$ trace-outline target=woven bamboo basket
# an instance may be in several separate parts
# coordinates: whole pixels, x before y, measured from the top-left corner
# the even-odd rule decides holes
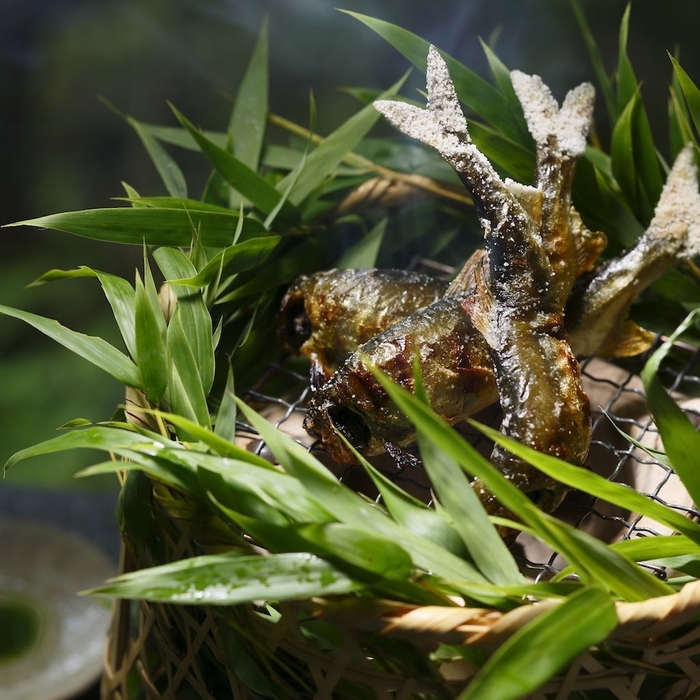
[[[271,698],[305,700],[372,698],[397,700],[456,697],[469,683],[481,663],[520,628],[558,602],[537,602],[506,612],[481,608],[449,608],[405,605],[386,600],[316,599],[275,605],[280,615],[274,620],[262,606],[180,606],[125,600],[116,601],[105,657],[102,696],[104,700],[205,698],[210,700]],[[531,697],[539,700],[589,697],[629,700],[640,697],[670,699],[700,697],[700,581],[687,584],[676,594],[637,603],[617,603],[618,626],[603,643],[587,651]],[[691,516],[695,514],[669,468],[653,463],[612,428],[608,416],[643,443],[656,446],[659,438],[648,415],[636,371],[593,360],[583,368],[594,411],[593,468],[613,480],[624,481]],[[151,481],[152,535],[144,542],[124,541],[122,572],[226,549],[226,531],[202,505],[160,484]],[[662,531],[657,525],[632,514],[606,510],[603,503],[583,502],[573,493],[559,514],[605,540],[654,535]],[[298,381],[299,393],[290,401],[265,395],[264,378],[248,400],[259,405],[269,402],[269,420],[293,433],[295,417],[302,415],[307,388],[303,377],[287,372],[287,383]],[[532,550],[521,544],[523,570],[537,580],[561,568],[557,553]],[[694,382],[699,356],[693,355],[685,367],[670,378],[673,389]],[[425,497],[430,492],[421,475],[395,472],[392,476]],[[458,660],[435,655],[441,645],[460,645],[464,652]],[[329,648],[328,635],[314,636],[315,625],[334,626],[336,643]],[[366,487],[348,469],[340,477],[359,491]],[[634,483],[635,465],[645,463],[646,482]],[[695,401],[678,401],[696,422]],[[264,454],[265,446],[250,433],[248,446]]]

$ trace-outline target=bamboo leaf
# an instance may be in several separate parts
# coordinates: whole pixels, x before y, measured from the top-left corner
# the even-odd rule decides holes
[[[290,184],[294,183],[289,194],[289,201],[297,206],[308,197],[323,181],[327,179],[333,170],[364,137],[378,120],[380,115],[372,105],[368,105],[349,119],[326,138],[300,164],[300,170],[294,170],[282,179],[277,185],[279,192],[286,192]],[[383,100],[395,95],[408,77],[408,73],[380,96]]]
[[[633,99],[638,88],[638,82],[627,54],[627,45],[631,4],[628,4],[622,18],[619,31],[618,56],[618,61],[616,77],[617,85],[617,112],[621,114],[631,99]]]
[[[212,257],[205,267],[193,276],[180,278],[172,278],[168,281],[173,285],[183,285],[198,288],[207,286],[221,274],[232,275],[258,267],[265,261],[282,240],[280,236],[271,235],[250,239],[227,247]]]
[[[133,206],[150,207],[160,209],[181,209],[192,212],[199,211],[217,212],[224,214],[231,214],[230,208],[203,201],[171,196],[130,196],[125,198],[114,198],[118,201],[129,201]]]
[[[102,369],[115,378],[124,385],[143,389],[142,378],[138,368],[130,358],[101,338],[80,333],[67,328],[55,320],[46,318],[32,313],[0,305],[0,314],[19,319],[32,326],[76,354]]]
[[[569,464],[555,457],[541,453],[489,427],[472,420],[468,421],[490,438],[544,473],[562,483],[636,513],[647,516],[682,533],[700,545],[700,525],[685,517],[680,513],[657,502],[639,493],[630,487],[610,481],[587,469]]]
[[[167,152],[149,130],[140,122],[127,115],[126,120],[135,130],[156,168],[169,194],[174,197],[187,197],[187,186],[183,173],[175,161]]]
[[[229,360],[226,381],[221,401],[216,416],[214,430],[216,436],[231,442],[235,439],[236,433],[237,407],[234,399],[235,389],[233,369]]]
[[[339,269],[354,268],[370,268],[375,266],[378,254],[386,231],[388,220],[383,217],[374,227],[370,232],[359,241],[347,250],[337,261],[335,267]]]
[[[9,227],[26,226],[44,227],[103,241],[120,243],[190,247],[196,230],[203,246],[210,247],[223,247],[230,244],[239,221],[239,215],[234,212],[224,213],[208,211],[191,212],[180,209],[129,208],[125,207],[87,210],[59,213],[5,225]],[[245,239],[264,233],[265,229],[259,221],[244,217],[241,238]]]
[[[206,428],[210,428],[210,422],[205,390],[201,374],[202,369],[198,364],[195,347],[196,341],[194,329],[183,326],[183,308],[179,302],[167,330],[167,355],[170,361],[170,372],[169,395],[172,411],[189,419]],[[211,376],[213,380],[213,351],[212,353]]]
[[[170,284],[177,298],[176,316],[184,334],[184,338],[193,356],[194,368],[199,379],[196,386],[207,396],[212,386],[215,372],[215,365],[212,322],[210,313],[204,300],[201,291],[190,286]],[[190,276],[196,274],[196,269],[187,256],[177,248],[162,247],[155,250],[153,255],[167,281]],[[178,347],[178,341],[175,337],[171,341]],[[180,372],[186,367],[178,365],[178,371]]]
[[[283,554],[267,556],[245,556],[232,553],[220,555],[206,555],[134,572],[112,579],[104,585],[86,592],[93,595],[192,605],[238,605],[261,600],[270,601],[301,600],[313,597],[345,594],[363,589],[365,584],[347,575],[328,562],[308,554]]]
[[[495,88],[461,63],[441,51],[453,81],[459,98],[470,110],[490,124],[499,132],[518,142],[526,132],[524,122],[514,121],[506,98]],[[385,21],[354,12],[341,10],[363,23],[382,37],[422,72],[426,71],[429,42],[402,28]]]
[[[424,568],[449,581],[457,581],[487,583],[486,579],[471,565],[446,551],[438,548],[434,543],[414,535],[392,521],[375,506],[371,505],[340,482],[310,454],[295,442],[274,428],[243,403],[238,401],[239,408],[259,433],[278,460],[288,472],[297,478],[317,501],[325,505],[341,522],[397,540],[411,553],[417,566]]]
[[[171,106],[176,117],[191,134],[210,163],[229,185],[264,213],[268,214],[279,205],[282,195],[277,189],[255,171],[246,165],[235,156],[206,138],[187,118]],[[297,223],[300,218],[299,212],[288,201],[282,204],[278,214],[281,220],[289,224]]]
[[[588,50],[592,65],[604,98],[610,122],[614,124],[617,120],[618,114],[615,102],[612,85],[604,66],[596,41],[591,32],[584,13],[581,7],[580,0],[570,0],[572,8],[576,17],[581,33]]]
[[[473,560],[481,572],[493,583],[499,585],[508,585],[522,583],[523,579],[515,560],[495,528],[491,523],[482,505],[457,462],[430,440],[420,437],[419,444],[424,466],[441,503],[450,515],[453,526],[460,535]]]
[[[675,77],[678,82],[681,91],[686,101],[689,112],[695,126],[696,130],[700,131],[700,90],[674,57],[670,56],[673,67]]]
[[[148,274],[145,285],[137,271],[135,295],[135,338],[136,358],[143,383],[143,388],[151,402],[158,404],[164,399],[168,384],[169,364],[165,342],[165,325],[161,310],[157,300],[148,289],[152,284],[152,279]]]
[[[131,284],[121,277],[107,273],[85,266],[72,270],[52,270],[42,275],[29,286],[34,286],[48,282],[64,279],[70,279],[82,277],[94,277],[98,278],[112,311],[127,349],[132,357],[136,357],[134,320],[135,316],[135,292]]]
[[[265,18],[256,45],[236,96],[228,131],[233,136],[234,154],[242,163],[252,170],[257,171],[264,140],[267,117],[269,81],[268,70],[268,22]]]
[[[700,434],[682,410],[668,394],[659,379],[658,371],[661,364],[670,351],[676,339],[692,326],[700,315],[700,309],[690,313],[683,322],[661,347],[649,358],[641,374],[650,408],[665,448],[666,454],[694,503],[700,503],[700,472],[697,468],[697,457],[700,452]]]
[[[528,526],[545,542],[565,557],[585,582],[603,584],[625,600],[641,600],[671,592],[668,586],[594,538],[541,511],[513,484],[499,472],[467,442],[414,395],[378,373],[377,378],[395,403],[412,421],[421,437],[432,441],[471,475],[481,480],[486,487],[508,510],[512,512]]]
[[[501,700],[517,700],[531,694],[581,653],[604,640],[616,627],[618,622],[614,604],[609,594],[602,588],[593,586],[572,594],[561,603],[540,615],[513,634],[486,662],[463,693],[458,696],[459,700],[476,700],[480,698],[497,698]]]

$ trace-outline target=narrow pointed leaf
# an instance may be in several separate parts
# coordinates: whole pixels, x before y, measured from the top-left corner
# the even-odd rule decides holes
[[[211,316],[200,290],[193,287],[180,285],[170,285],[177,298],[176,314],[192,353],[199,381],[196,386],[207,396],[213,384],[215,368],[212,321]],[[196,269],[187,256],[180,249],[161,247],[154,251],[154,257],[167,281],[190,276],[196,274]]]
[[[383,218],[376,224],[372,230],[359,241],[347,250],[337,261],[335,267],[340,269],[351,268],[370,268],[375,266],[377,258],[387,227],[388,219]]]
[[[680,513],[653,500],[624,485],[612,482],[587,469],[569,464],[555,457],[541,453],[513,439],[503,435],[498,431],[473,421],[468,421],[490,438],[547,475],[573,488],[600,498],[632,512],[647,516],[684,534],[700,545],[700,525],[685,517]]]
[[[300,165],[300,170],[291,172],[276,185],[279,192],[286,192],[290,182],[294,183],[289,195],[289,201],[296,206],[304,200],[325,180],[329,177],[334,169],[364,137],[379,119],[380,115],[372,105],[368,105],[349,119],[326,138],[308,156]],[[407,74],[381,95],[381,99],[387,99],[395,95],[408,77]]]
[[[183,174],[176,162],[167,152],[147,128],[138,121],[130,117],[126,117],[128,123],[133,127],[143,144],[158,172],[169,194],[174,197],[187,197],[187,185]]]
[[[196,345],[194,334],[194,329],[184,329],[182,307],[179,302],[168,326],[167,333],[167,354],[170,365],[169,397],[172,411],[189,419],[206,428],[210,428],[210,422],[205,390],[203,386],[194,346]]]
[[[221,206],[204,201],[168,196],[153,196],[147,197],[135,196],[137,197],[115,198],[118,200],[125,200],[130,202],[134,206],[149,207],[161,209],[180,209],[191,212],[200,211],[207,211],[227,215],[231,213],[231,209],[227,207]]]
[[[443,52],[441,53],[446,62],[460,101],[476,114],[503,134],[517,140],[527,133],[523,120],[514,120],[506,98],[495,88],[461,63]],[[429,42],[402,28],[385,21],[357,13],[343,10],[348,14],[363,23],[382,37],[422,72],[426,71]]]
[[[173,108],[176,117],[191,134],[210,163],[232,188],[238,192],[264,213],[269,214],[279,203],[282,196],[280,192],[254,170],[247,166],[235,156],[206,138],[198,129],[181,114]],[[295,223],[300,219],[299,212],[289,202],[285,202],[281,207],[279,214],[280,219],[288,223]]]
[[[668,586],[592,537],[539,510],[532,501],[498,471],[464,439],[446,423],[440,419],[417,397],[380,374],[376,374],[379,381],[395,403],[412,421],[420,435],[433,442],[456,461],[471,475],[480,479],[502,504],[536,532],[538,537],[564,556],[587,583],[601,583],[626,600],[640,600],[650,597],[667,594],[671,591]]]
[[[86,592],[95,595],[193,605],[237,605],[263,600],[270,601],[301,600],[313,597],[346,594],[364,588],[364,584],[345,574],[328,562],[308,554],[283,554],[265,557],[259,556],[243,556],[233,554],[202,556],[126,574],[111,580],[107,584]]]
[[[636,94],[638,87],[638,83],[627,54],[627,44],[630,12],[632,4],[628,4],[623,15],[619,31],[618,60],[616,79],[617,79],[617,112],[622,113],[629,102]]]
[[[670,56],[676,78],[685,100],[696,130],[700,131],[700,90],[681,66],[675,58]]]
[[[217,437],[233,442],[236,436],[237,406],[234,399],[235,391],[235,387],[233,369],[229,361],[228,372],[223,394],[221,400],[216,416],[214,428],[214,432]]]
[[[264,140],[268,106],[268,23],[265,19],[249,63],[238,90],[229,126],[229,132],[233,138],[235,156],[250,169],[257,171]]]
[[[240,216],[234,212],[227,213],[208,211],[191,212],[181,209],[128,208],[124,207],[64,212],[6,225],[10,227],[23,225],[49,228],[102,241],[121,243],[189,247],[197,230],[203,246],[222,247],[231,244]],[[242,240],[265,232],[261,223],[247,217],[243,220]]]
[[[213,257],[202,270],[190,277],[176,278],[169,278],[172,285],[185,285],[198,288],[206,286],[215,280],[220,274],[233,275],[258,267],[265,261],[282,240],[280,236],[271,235],[250,239],[227,247]]]
[[[397,525],[378,509],[367,502],[340,482],[310,454],[290,438],[274,428],[243,403],[239,401],[239,407],[263,438],[278,460],[293,475],[301,481],[313,496],[331,510],[340,521],[362,529],[366,529],[391,538],[398,538],[412,555],[417,566],[424,568],[448,580],[460,580],[483,583],[488,582],[474,567],[450,553],[437,547],[434,543],[416,536]]]
[[[700,452],[700,435],[695,426],[666,391],[659,378],[658,371],[661,364],[672,348],[675,340],[693,325],[700,316],[700,309],[692,312],[662,346],[651,356],[641,374],[650,407],[664,445],[667,456],[695,504],[700,502],[700,472],[697,468],[697,459]]]
[[[143,383],[143,388],[151,402],[159,404],[164,398],[168,383],[169,366],[164,337],[165,328],[162,313],[157,301],[148,291],[147,287],[137,273],[135,296],[135,337],[136,357]]]
[[[57,321],[28,312],[0,305],[0,314],[19,319],[32,326],[76,354],[87,360],[112,376],[124,385],[136,388],[143,388],[141,376],[137,367],[131,359],[101,338],[87,335],[74,331],[63,326]]]
[[[580,654],[604,640],[616,627],[618,622],[614,604],[609,594],[603,589],[594,586],[572,594],[561,603],[537,617],[513,634],[486,662],[463,693],[458,696],[459,700],[475,700],[482,698],[497,698],[501,700],[516,700],[530,695]]]
[[[52,281],[82,277],[97,277],[109,303],[127,349],[132,357],[136,357],[135,344],[134,317],[135,313],[135,292],[131,284],[121,277],[107,273],[85,266],[72,270],[52,270],[42,275],[29,286],[34,286]]]

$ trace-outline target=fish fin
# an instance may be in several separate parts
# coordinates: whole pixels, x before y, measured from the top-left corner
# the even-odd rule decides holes
[[[450,298],[461,296],[472,292],[476,289],[477,268],[483,265],[486,258],[486,251],[483,249],[479,249],[472,254],[450,284],[443,297]]]
[[[647,351],[652,345],[657,335],[641,327],[631,319],[627,319],[610,334],[594,354],[601,357],[612,358],[632,357]]]
[[[567,94],[560,109],[549,88],[539,76],[526,74],[520,71],[512,71],[510,75],[514,90],[521,104],[528,128],[535,141],[538,152],[544,152],[553,147],[562,155],[573,158],[580,156],[585,150],[587,137],[592,119],[595,94],[595,88],[589,83],[584,83],[573,89]],[[552,136],[557,143],[552,145]]]
[[[579,213],[572,207],[570,211],[570,223],[575,252],[576,277],[579,277],[594,268],[600,255],[607,246],[607,237],[603,232],[593,231],[587,228],[583,222]]]

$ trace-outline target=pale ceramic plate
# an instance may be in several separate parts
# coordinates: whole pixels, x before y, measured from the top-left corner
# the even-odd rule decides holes
[[[110,618],[109,608],[104,601],[77,595],[80,591],[96,586],[116,573],[116,565],[97,548],[76,535],[34,521],[15,519],[0,519],[0,595],[6,604],[13,601],[38,614],[38,636],[17,656],[0,658],[0,697],[5,700],[62,700],[73,696],[86,688],[99,677],[103,666],[103,649]]]

